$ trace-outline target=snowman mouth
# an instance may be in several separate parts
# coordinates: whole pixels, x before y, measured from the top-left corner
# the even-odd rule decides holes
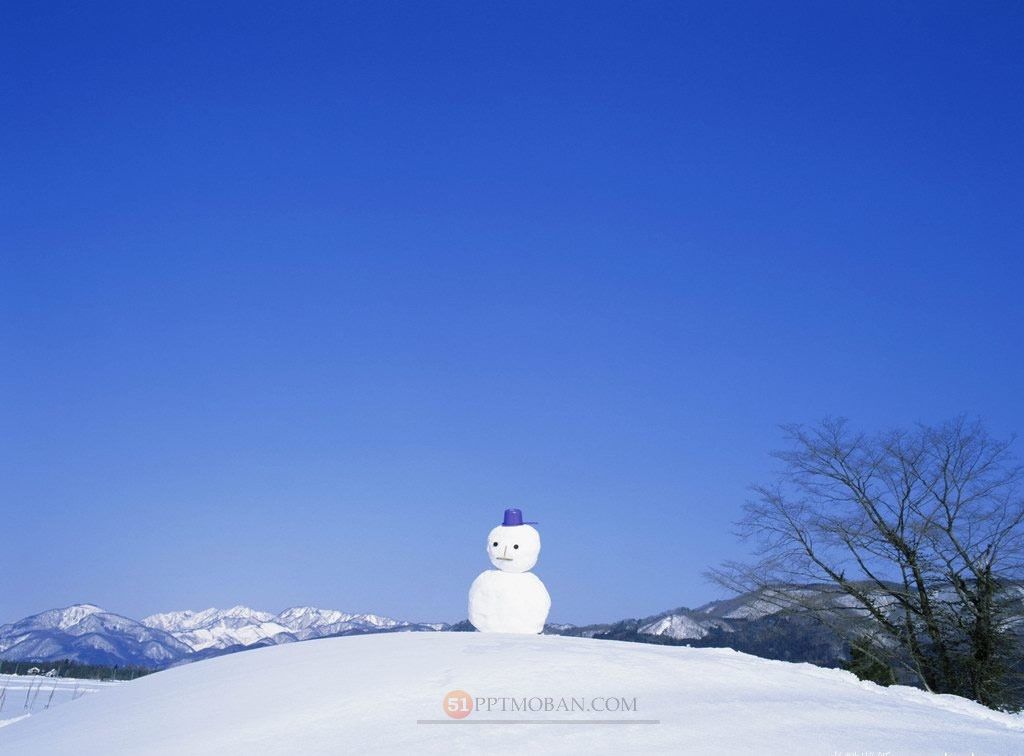
[[[513,558],[497,556],[496,559],[506,561],[514,561]]]

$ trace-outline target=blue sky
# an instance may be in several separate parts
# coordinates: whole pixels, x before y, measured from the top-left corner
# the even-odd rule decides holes
[[[539,521],[544,547],[536,569],[553,595],[553,621],[587,622],[643,615],[720,596],[700,572],[745,550],[729,532],[752,483],[769,479],[782,424],[841,414],[868,430],[971,413],[1000,436],[1024,429],[1022,273],[1024,11],[1018,3],[242,3],[5,3],[0,18],[5,115],[0,125],[0,530],[5,562],[0,621],[83,600],[129,615],[242,603],[275,611],[301,603],[422,620],[460,620],[471,579],[488,566],[483,539],[509,506]]]

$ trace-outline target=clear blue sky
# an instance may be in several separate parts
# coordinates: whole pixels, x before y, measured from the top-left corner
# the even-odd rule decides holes
[[[553,621],[587,622],[642,615],[719,596],[700,571],[745,551],[729,532],[751,484],[770,476],[781,424],[843,414],[867,430],[970,413],[1001,435],[1024,430],[1024,157],[1024,8],[1018,3],[495,2],[491,3],[12,3],[0,9],[3,117],[0,121],[0,543],[4,559],[0,622],[83,600],[136,617],[155,611],[241,604],[274,610],[301,603],[422,620],[461,620],[471,579],[488,566],[483,539],[508,506],[539,522],[545,545],[536,569],[553,595]]]

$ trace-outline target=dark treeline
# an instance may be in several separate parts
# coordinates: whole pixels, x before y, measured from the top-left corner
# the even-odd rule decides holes
[[[6,661],[0,660],[0,674],[15,674],[26,675],[31,668],[38,668],[41,676],[52,670],[56,670],[57,676],[62,677],[97,680],[129,680],[149,674],[157,670],[131,665],[117,666],[85,664],[70,660],[63,660],[42,662],[38,661]]]

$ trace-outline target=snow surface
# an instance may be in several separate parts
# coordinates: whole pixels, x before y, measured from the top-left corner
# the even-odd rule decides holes
[[[122,684],[120,682],[89,680],[73,678],[50,678],[43,675],[0,675],[0,727],[4,727],[33,715],[96,692]]]
[[[843,672],[761,659],[729,650],[666,647],[579,638],[473,633],[401,633],[325,639],[272,647],[220,657],[163,671],[33,716],[0,729],[0,752],[24,756],[245,755],[373,753],[562,754],[646,753],[827,755],[872,752],[903,756],[976,753],[988,756],[1024,755],[1024,717],[1001,714],[956,697],[933,695],[905,687],[882,688]],[[448,719],[441,702],[454,689],[476,698],[576,697],[590,701],[595,697],[636,699],[636,711],[614,713],[473,711],[463,720]],[[551,720],[586,720],[632,719],[659,720],[659,724],[555,724]],[[524,718],[549,724],[506,724]],[[416,720],[435,720],[445,724],[418,724]]]

